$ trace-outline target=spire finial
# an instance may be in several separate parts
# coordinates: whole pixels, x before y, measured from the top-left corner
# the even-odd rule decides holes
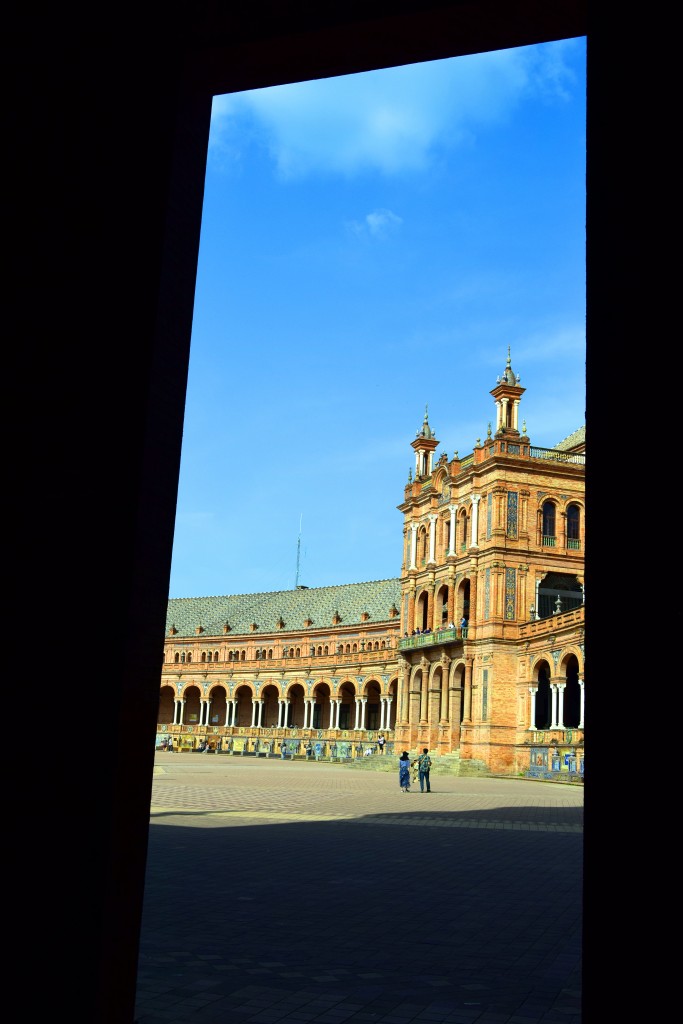
[[[433,430],[430,428],[428,420],[428,404],[426,404],[422,427],[416,431],[416,437],[433,438],[434,434]]]

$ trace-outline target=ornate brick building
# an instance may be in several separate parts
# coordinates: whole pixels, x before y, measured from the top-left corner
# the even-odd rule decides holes
[[[584,675],[585,427],[551,449],[534,447],[519,416],[523,389],[508,352],[506,367],[490,393],[495,403],[495,425],[467,456],[434,456],[439,444],[426,414],[412,444],[415,461],[398,508],[403,515],[403,559],[400,578],[349,585],[223,597],[173,599],[169,600],[159,711],[157,744],[195,750],[201,740],[217,751],[277,755],[284,740],[290,753],[300,753],[309,739],[315,756],[349,758],[375,751],[378,735],[386,737],[386,751],[429,747],[433,754],[469,770],[581,778],[583,769]]]

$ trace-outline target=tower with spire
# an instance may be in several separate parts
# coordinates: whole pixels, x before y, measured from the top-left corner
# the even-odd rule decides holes
[[[501,437],[506,436],[519,437],[519,407],[522,395],[526,390],[520,386],[520,375],[514,373],[511,366],[510,345],[508,351],[506,366],[502,376],[497,378],[497,385],[490,393],[494,398],[496,405],[496,422],[495,437]]]
[[[416,433],[416,437],[411,446],[415,452],[415,479],[431,476],[432,468],[433,454],[439,443],[428,422],[428,406],[426,405],[422,427]]]

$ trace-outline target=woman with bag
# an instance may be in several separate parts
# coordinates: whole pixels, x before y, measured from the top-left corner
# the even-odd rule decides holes
[[[399,759],[399,783],[402,791],[406,793],[410,791],[410,770],[411,766],[409,753],[405,750]]]

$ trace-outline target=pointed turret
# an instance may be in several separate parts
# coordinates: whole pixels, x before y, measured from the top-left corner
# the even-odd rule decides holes
[[[422,427],[416,433],[416,438],[411,444],[416,454],[415,473],[416,478],[431,476],[433,454],[439,443],[434,434],[428,422],[428,406],[426,406]]]
[[[496,425],[495,436],[508,435],[519,436],[519,406],[522,394],[526,391],[520,385],[520,376],[513,371],[511,365],[510,346],[508,346],[508,355],[505,369],[502,376],[497,378],[497,386],[489,393],[494,397],[496,405]]]

